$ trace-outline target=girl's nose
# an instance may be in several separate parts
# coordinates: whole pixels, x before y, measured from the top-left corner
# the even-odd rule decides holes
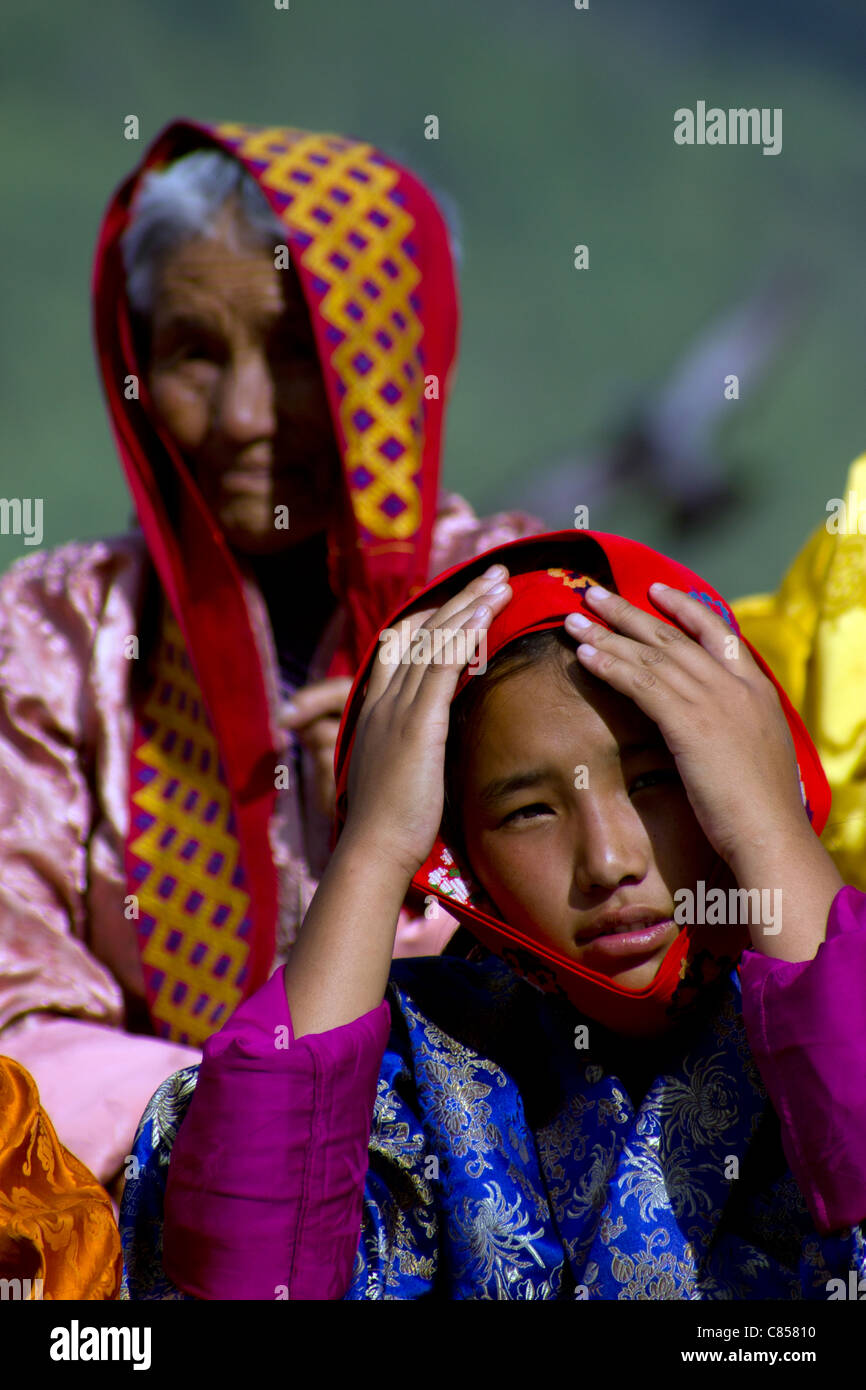
[[[614,795],[606,797],[590,794],[589,789],[575,794],[587,798],[580,805],[577,821],[574,880],[581,894],[589,896],[601,889],[609,891],[624,882],[641,882],[648,870],[651,850],[643,823],[628,800]]]

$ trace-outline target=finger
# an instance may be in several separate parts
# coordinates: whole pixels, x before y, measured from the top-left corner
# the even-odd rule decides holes
[[[485,601],[487,595],[508,581],[509,575],[505,566],[498,563],[456,593],[437,609],[425,616],[424,620],[418,627],[446,629],[456,621],[457,617],[474,604],[476,607]]]
[[[368,707],[381,698],[395,677],[411,642],[413,634],[424,621],[435,613],[436,609],[424,609],[401,621],[396,628],[384,629],[379,633],[379,646],[372,664],[365,700]]]
[[[494,617],[506,607],[512,596],[511,586],[502,583],[483,594],[480,603],[477,595],[461,610],[451,615],[444,626],[424,626],[430,637],[423,643],[424,630],[418,632],[415,647],[411,652],[412,660],[400,689],[400,700],[426,706],[427,700],[451,699],[464,668],[477,664],[479,653],[486,642],[487,630]]]
[[[645,664],[598,647],[588,642],[583,642],[577,647],[576,656],[580,664],[610,687],[629,698],[665,733],[666,717],[677,704],[681,707],[693,705],[699,687],[692,682],[693,695],[662,677],[658,665]]]
[[[294,692],[290,700],[283,705],[280,712],[280,725],[287,729],[299,729],[326,715],[341,716],[352,685],[350,677],[334,677],[307,685]]]
[[[314,781],[316,798],[320,811],[327,816],[333,816],[336,804],[336,788],[332,760],[326,763],[316,764]]]
[[[298,738],[306,749],[315,754],[324,749],[334,751],[341,721],[335,718],[321,718],[305,728],[298,731]]]
[[[663,584],[655,583],[650,586],[649,595],[653,602],[676,621],[708,651],[719,660],[733,664],[737,674],[744,678],[753,674],[762,674],[746,644],[721,614],[691,595]]]
[[[380,647],[372,669],[367,692],[367,701],[376,702],[401,674],[405,677],[406,659],[411,643],[419,629],[446,628],[458,614],[470,606],[477,607],[482,596],[507,578],[507,569],[501,565],[494,565],[437,609],[426,609],[412,614],[401,622],[396,629],[385,629],[380,635]]]
[[[689,664],[678,660],[676,649],[652,641],[641,642],[631,637],[627,637],[598,623],[594,623],[581,614],[571,613],[565,619],[566,632],[581,644],[635,669],[653,669],[658,680],[663,681],[686,698],[693,698],[699,687],[701,673],[689,670]],[[681,638],[697,651],[702,661],[716,671],[716,666],[711,657],[696,644],[681,634]]]
[[[635,669],[652,669],[658,678],[687,699],[695,698],[700,684],[705,684],[717,671],[716,663],[693,639],[652,614],[638,609],[624,598],[597,587],[586,594],[594,594],[594,601],[604,622],[594,622],[583,613],[573,612],[565,618],[565,630],[577,640]],[[626,636],[621,629],[625,629],[632,635]]]
[[[659,607],[666,593],[676,594],[681,603],[675,603],[676,613],[671,608],[671,617],[680,620],[680,615],[687,610],[691,628],[686,632],[633,605],[620,595],[614,595],[598,586],[593,586],[586,593],[587,602],[614,631],[642,644],[642,653],[630,653],[644,665],[658,664],[664,659],[670,679],[688,675],[704,684],[718,676],[714,662],[737,660],[739,644],[736,637],[721,617],[681,591],[662,587],[659,592]],[[604,628],[584,629],[583,639],[603,650],[609,650],[624,657],[630,654],[618,641],[607,636]],[[570,615],[567,628],[574,633],[581,626],[578,615]],[[655,586],[651,586],[650,597],[655,602]]]
[[[392,712],[399,709],[405,712],[413,704],[425,678],[439,691],[434,698],[443,701],[445,708],[452,697],[462,670],[471,662],[475,661],[481,643],[486,641],[486,630],[496,613],[500,611],[511,598],[509,585],[500,584],[483,594],[480,603],[477,594],[460,610],[451,613],[446,627],[423,624],[416,632],[412,642],[402,655],[393,657],[395,667],[385,695]]]

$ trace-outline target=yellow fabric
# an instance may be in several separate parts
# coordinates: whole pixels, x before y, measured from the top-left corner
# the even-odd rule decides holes
[[[345,389],[339,401],[340,420],[346,440],[345,469],[348,479],[358,471],[371,476],[369,483],[354,482],[349,495],[360,525],[376,538],[400,542],[414,536],[421,522],[421,493],[418,486],[420,433],[425,383],[416,359],[423,328],[413,301],[422,277],[414,258],[404,250],[416,227],[413,219],[391,195],[400,180],[400,170],[383,161],[374,147],[335,135],[228,123],[215,126],[217,137],[231,141],[239,157],[267,165],[258,175],[260,186],[291,197],[287,222],[311,238],[299,257],[325,288],[318,310],[325,322],[338,330],[339,340],[332,353],[332,365]],[[363,355],[369,359],[369,368],[359,369],[359,305],[363,305]],[[404,505],[395,515],[386,505],[394,496]],[[361,245],[351,241],[364,232]]]
[[[51,1122],[40,1107],[37,1088],[31,1076],[14,1060],[0,1056],[0,1281],[0,1297],[52,1300],[113,1299],[118,1295],[121,1272],[120,1240],[110,1198],[86,1167],[59,1142]]]
[[[179,626],[168,605],[164,604],[153,686],[141,713],[150,731],[133,759],[133,778],[148,775],[132,793],[132,803],[144,817],[144,829],[130,839],[129,852],[146,872],[141,881],[133,871],[143,936],[142,957],[153,1022],[158,1036],[201,1047],[242,1001],[250,951],[250,895],[237,879],[240,852],[229,793],[220,764],[219,750]]]
[[[866,532],[866,457],[863,453],[851,466],[843,495],[845,512],[834,506],[791,565],[777,593],[747,597],[732,604],[744,636],[753,643],[785,687],[814,740],[832,788],[833,802],[830,817],[822,838],[846,882],[866,892],[866,535],[859,531],[860,507]]]

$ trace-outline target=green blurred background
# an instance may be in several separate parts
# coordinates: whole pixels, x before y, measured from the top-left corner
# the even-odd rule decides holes
[[[866,444],[866,278],[860,269],[866,218],[866,7],[861,0],[715,0],[593,1],[580,13],[570,0],[415,0],[293,0],[287,11],[266,0],[227,3],[103,0],[45,8],[26,0],[4,0],[0,97],[3,149],[0,495],[44,497],[44,546],[126,530],[130,506],[111,441],[92,359],[88,294],[94,241],[108,196],[162,125],[175,116],[326,128],[370,140],[420,173],[456,214],[461,245],[462,341],[447,434],[445,481],[487,512],[526,494],[549,466],[574,460],[574,505],[581,502],[582,461],[605,450],[634,401],[651,405],[694,340],[780,269],[810,290],[795,331],[787,331],[764,381],[719,412],[718,461],[740,504],[676,528],[650,477],[613,490],[591,510],[590,525],[629,534],[673,553],[733,595],[771,586],[842,486],[848,463]],[[673,141],[673,112],[702,98],[709,105],[784,108],[783,151],[771,159],[757,147],[679,148]],[[15,536],[0,536],[0,570],[31,549]],[[590,270],[573,269],[573,246],[590,245]],[[141,141],[122,138],[127,114],[140,117]],[[424,140],[426,115],[439,116],[439,141]]]

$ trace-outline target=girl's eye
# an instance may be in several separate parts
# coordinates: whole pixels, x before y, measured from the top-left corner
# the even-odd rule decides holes
[[[629,794],[657,785],[667,785],[680,783],[680,778],[676,769],[658,769],[641,774],[632,780],[629,786]]]
[[[510,823],[518,823],[524,820],[534,819],[541,815],[547,814],[551,812],[550,806],[545,803],[531,803],[533,804],[518,808],[504,817],[502,825]]]

